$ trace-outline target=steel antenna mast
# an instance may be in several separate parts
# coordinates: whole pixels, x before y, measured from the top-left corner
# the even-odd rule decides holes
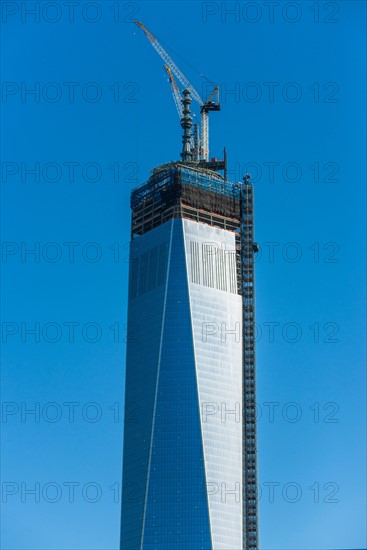
[[[176,81],[170,68],[164,63],[164,68],[168,76],[174,101],[180,120],[180,122],[184,115],[183,108],[182,97]],[[193,132],[191,136],[190,145],[193,158],[194,161],[198,161],[199,154],[198,137],[198,128],[197,124],[193,124],[194,128]]]

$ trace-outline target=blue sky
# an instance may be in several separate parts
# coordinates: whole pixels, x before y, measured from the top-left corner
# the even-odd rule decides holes
[[[364,259],[365,241],[365,2],[280,2],[271,13],[268,3],[187,2],[105,2],[68,5],[41,2],[39,16],[25,12],[35,3],[2,2],[2,133],[7,135],[2,144],[2,401],[2,432],[5,445],[2,458],[3,520],[2,548],[9,550],[118,549],[120,505],[117,494],[121,479],[129,227],[130,223],[129,196],[132,188],[145,181],[154,166],[180,157],[181,131],[162,62],[132,20],[138,17],[158,36],[185,73],[201,93],[204,84],[197,70],[220,85],[222,111],[211,116],[211,156],[220,156],[226,145],[232,179],[238,180],[247,168],[253,175],[256,197],[256,238],[261,248],[256,265],[258,349],[260,540],[263,550],[365,548],[365,326]]]

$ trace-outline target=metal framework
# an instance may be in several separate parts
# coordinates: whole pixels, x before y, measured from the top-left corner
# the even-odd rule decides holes
[[[180,119],[183,117],[183,107],[181,99],[181,94],[176,81],[175,80],[171,69],[168,65],[164,64],[164,68],[168,76],[171,88],[172,93],[177,111]]]
[[[178,163],[171,163],[156,168],[146,184],[133,190],[131,197],[132,219],[132,236],[142,234],[167,221],[173,217],[187,218],[236,232],[236,238],[240,239],[240,185],[227,182],[218,174],[207,170],[197,169]],[[238,245],[238,264],[240,263],[240,249]],[[242,293],[241,287],[238,293]]]
[[[202,167],[198,167],[193,163],[187,163],[173,162],[158,166],[152,170],[152,175],[145,185],[141,185],[133,189],[131,193],[131,204],[132,208],[139,202],[153,193],[158,193],[175,184],[175,174],[179,175],[183,184],[189,185],[239,200],[241,195],[241,184],[235,184],[227,181],[222,176],[211,170],[206,170]]]
[[[243,518],[244,550],[256,550],[258,546],[257,483],[257,440],[256,417],[256,379],[255,340],[255,292],[254,269],[254,256],[258,246],[254,242],[254,210],[253,187],[250,181],[250,176],[246,174],[241,190],[241,262],[243,309],[243,401],[245,409],[243,428],[243,477],[244,511]]]
[[[204,102],[200,95],[194,87],[185,76],[166,51],[157,39],[145,26],[142,22],[136,20],[135,24],[142,29],[151,44],[163,61],[165,68],[169,75],[172,90],[177,109],[177,102],[180,95],[172,84],[173,74],[178,80],[184,86],[185,90],[189,90],[191,97],[200,105],[201,125],[201,158],[205,161],[209,161],[209,120],[208,115],[209,111],[216,111],[220,110],[219,99],[219,90],[217,85],[215,87],[207,100]],[[214,95],[217,101],[211,101]]]

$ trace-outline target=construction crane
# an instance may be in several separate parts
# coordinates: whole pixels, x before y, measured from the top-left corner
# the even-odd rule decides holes
[[[142,29],[149,41],[165,63],[165,67],[169,77],[172,91],[177,108],[177,102],[181,102],[181,97],[177,85],[174,80],[173,75],[177,78],[184,87],[190,91],[192,98],[200,105],[201,121],[201,157],[203,161],[209,161],[209,120],[208,115],[209,111],[220,111],[219,96],[219,89],[216,85],[208,99],[204,102],[199,94],[191,83],[187,79],[152,33],[139,21],[134,21],[136,25]],[[211,100],[216,95],[216,101]]]
[[[171,88],[172,93],[177,110],[180,119],[182,118],[183,114],[183,108],[181,100],[181,95],[180,91],[169,66],[165,64],[164,63],[164,68],[168,76]]]

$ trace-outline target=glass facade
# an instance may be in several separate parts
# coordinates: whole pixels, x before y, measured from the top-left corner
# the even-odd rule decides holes
[[[238,293],[235,250],[235,233],[187,219],[174,218],[133,239],[131,250],[125,404],[126,410],[124,440],[121,538],[121,550],[239,550],[243,548],[242,521],[242,338],[240,331],[242,316],[242,298]]]

